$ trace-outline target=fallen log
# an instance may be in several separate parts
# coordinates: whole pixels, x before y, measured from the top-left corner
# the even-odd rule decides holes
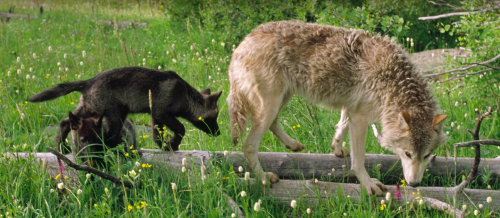
[[[355,175],[350,169],[350,158],[339,158],[332,154],[285,153],[273,152],[258,152],[262,167],[267,171],[275,172],[281,179],[307,179],[316,178],[322,181],[340,181],[344,182],[349,181],[357,181]],[[191,157],[195,164],[200,165],[200,160],[203,160],[206,166],[208,160],[220,160],[225,159],[231,163],[236,170],[241,165],[245,171],[251,171],[250,166],[246,164],[244,156],[242,152],[229,152],[228,156],[224,156],[224,152],[214,152],[191,150],[192,151],[184,150],[173,152],[168,152],[157,150],[141,149],[137,152],[142,155],[142,162],[147,163],[151,163],[158,162],[171,167],[181,167],[181,160],[185,157]],[[366,159],[365,166],[370,175],[374,177],[374,172],[379,171],[385,178],[384,182],[387,184],[394,184],[403,178],[402,168],[398,157],[394,155],[374,154],[366,154]],[[439,177],[467,175],[473,164],[474,158],[457,158],[456,166],[453,158],[437,157],[430,158],[426,174],[434,175]],[[500,158],[482,158],[479,167],[479,172],[483,173],[490,172],[492,180],[500,178]],[[38,153],[34,154],[26,153],[8,153],[7,156],[13,156],[26,157],[33,154],[38,159],[47,161],[47,166],[57,174],[57,170],[56,157],[50,153]],[[67,155],[72,161],[74,157]]]
[[[6,13],[0,12],[0,17],[7,19],[16,18],[22,18],[31,19],[35,19],[38,17],[35,15],[25,15],[10,13]]]
[[[282,202],[288,202],[292,200],[303,201],[310,203],[316,202],[320,199],[342,196],[344,198],[350,198],[356,202],[361,200],[365,195],[361,194],[362,190],[359,184],[325,182],[310,178],[314,178],[334,180],[345,176],[354,177],[353,173],[349,172],[349,159],[343,158],[338,158],[333,155],[327,154],[276,153],[264,152],[259,154],[263,166],[283,177],[295,177],[302,180],[287,180],[283,179],[279,182],[265,188],[264,193]],[[392,198],[402,204],[417,203],[421,198],[423,203],[433,207],[450,208],[446,212],[453,215],[464,204],[475,206],[481,204],[485,205],[491,210],[500,211],[500,191],[492,190],[464,189],[460,187],[422,187],[414,188],[406,186],[400,188],[401,199]],[[244,171],[250,171],[243,158],[243,153],[239,152],[228,153],[225,157],[224,152],[190,151],[183,151],[169,152],[154,150],[141,149],[138,153],[142,154],[142,162],[151,164],[155,167],[181,168],[183,158],[187,159],[196,166],[207,165],[209,161],[219,161],[226,158],[237,170],[240,166],[247,167]],[[36,158],[41,161],[50,174],[57,175],[56,156],[50,153],[8,153],[7,156],[13,158]],[[394,155],[380,155],[368,154],[366,164],[372,168],[381,163],[385,163],[389,160],[397,159]],[[498,167],[492,167],[500,162],[499,158],[482,160],[483,168],[489,167],[498,175]],[[457,158],[457,166],[472,163],[472,158]],[[393,185],[386,185],[392,196],[396,196],[397,187]],[[429,201],[425,199],[435,199],[445,205],[434,205],[433,201]],[[452,166],[453,159],[445,160],[446,166]],[[330,166],[338,167],[339,170],[331,171]],[[443,161],[440,157],[436,157],[432,161]],[[69,177],[76,177],[76,173],[68,173]],[[492,199],[493,204],[486,201],[488,197]],[[454,205],[448,205],[443,202],[454,202]],[[435,169],[444,165],[434,164]],[[326,177],[317,176],[332,173]],[[69,159],[73,159],[72,155],[66,155]],[[391,165],[399,164],[394,160]],[[382,165],[379,170],[383,171],[385,169]],[[249,183],[256,182],[252,178]],[[378,197],[378,200],[383,200],[383,197]],[[320,167],[329,167],[324,170]]]

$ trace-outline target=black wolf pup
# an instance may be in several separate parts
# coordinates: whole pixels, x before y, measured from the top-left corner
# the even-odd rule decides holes
[[[69,119],[69,128],[71,129],[72,143],[72,149],[75,157],[82,157],[82,161],[92,166],[103,163],[102,153],[104,152],[104,147],[102,138],[105,132],[103,124],[107,123],[103,118],[102,114],[87,118],[76,117],[72,112],[69,112],[68,121]],[[123,127],[118,138],[122,139],[125,145],[125,151],[129,153],[133,150],[136,150],[137,138],[134,124],[130,119],[126,119],[123,124]],[[65,141],[65,137],[60,140]],[[88,158],[92,156],[92,159]]]
[[[90,117],[88,113],[102,112],[106,122],[105,144],[117,145],[121,140],[119,136],[128,113],[151,113],[153,128],[153,137],[161,150],[162,146],[158,130],[165,126],[175,133],[166,146],[171,150],[178,150],[180,142],[185,134],[184,125],[175,117],[181,117],[191,122],[194,126],[208,134],[216,136],[220,134],[217,122],[219,110],[217,103],[222,91],[210,95],[210,89],[205,89],[200,92],[191,86],[176,73],[172,71],[160,71],[139,67],[122,67],[103,72],[88,80],[63,83],[34,95],[27,101],[34,102],[40,102],[50,100],[77,91],[82,94],[82,99],[73,113],[78,117]],[[68,132],[59,132],[60,136],[68,135]],[[158,129],[153,127],[158,124]],[[63,126],[64,119],[60,125]],[[151,98],[151,109],[150,106],[150,96]]]

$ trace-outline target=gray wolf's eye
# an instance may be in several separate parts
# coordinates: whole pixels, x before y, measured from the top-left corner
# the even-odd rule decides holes
[[[405,152],[405,155],[409,158],[411,158],[411,154],[409,152]]]

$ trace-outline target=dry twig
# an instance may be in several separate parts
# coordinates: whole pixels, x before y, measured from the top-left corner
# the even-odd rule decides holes
[[[106,179],[115,183],[119,183],[124,185],[125,187],[130,188],[134,187],[134,183],[133,185],[130,181],[123,180],[110,174],[101,171],[95,168],[91,167],[87,165],[80,165],[73,162],[66,157],[55,149],[47,146],[46,149],[50,151],[51,153],[55,155],[63,161],[69,166],[75,169],[80,171],[84,171],[95,174],[96,175],[104,179]]]

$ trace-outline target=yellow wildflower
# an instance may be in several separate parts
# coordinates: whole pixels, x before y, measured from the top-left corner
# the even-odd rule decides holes
[[[72,105],[74,105],[74,102],[69,103]]]
[[[202,117],[199,117],[198,120],[202,120]]]
[[[293,129],[297,128],[295,127],[297,126],[292,126]]]
[[[386,204],[381,204],[380,209],[380,210],[384,210],[387,206]]]
[[[142,166],[144,168],[150,168],[152,165],[151,164],[143,163]]]
[[[128,211],[131,211],[133,209],[132,205],[128,205],[127,208]]]
[[[126,154],[124,155],[128,157],[130,155],[128,153],[124,153]]]
[[[145,201],[141,201],[140,203],[141,207],[149,206],[148,205],[146,201]]]
[[[148,137],[148,135],[141,136],[143,137],[143,139],[149,138]]]
[[[300,128],[301,127],[299,123],[297,126],[297,128]]]
[[[56,179],[60,178],[60,174],[58,174],[55,176],[55,180]]]
[[[405,186],[406,183],[404,179],[402,180],[401,181],[401,187]]]

